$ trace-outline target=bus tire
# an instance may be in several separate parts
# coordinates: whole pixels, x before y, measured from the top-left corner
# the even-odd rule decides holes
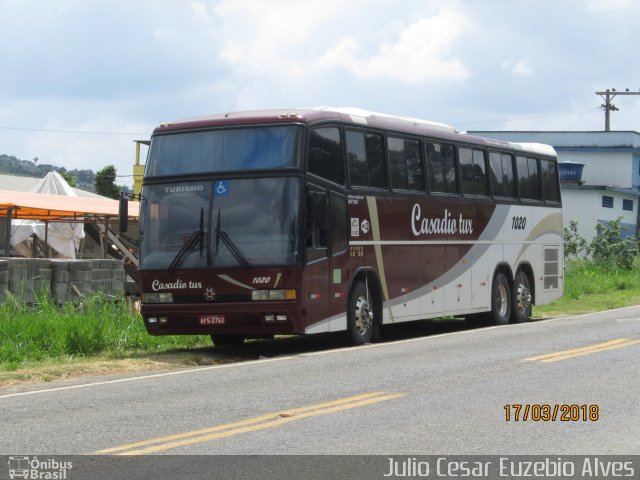
[[[499,325],[504,325],[509,323],[511,312],[511,288],[506,276],[502,273],[499,272],[495,274],[492,284],[491,299],[491,310],[489,318],[492,324]]]
[[[521,270],[519,270],[515,277],[513,286],[512,297],[512,310],[511,321],[514,323],[519,323],[526,322],[530,319],[532,310],[532,297],[528,275]]]
[[[215,346],[222,347],[228,347],[241,346],[245,340],[245,336],[241,335],[227,334],[212,334],[211,338]]]
[[[376,320],[373,299],[366,282],[359,280],[353,286],[348,304],[347,327],[351,343],[355,345],[363,345],[371,341]]]

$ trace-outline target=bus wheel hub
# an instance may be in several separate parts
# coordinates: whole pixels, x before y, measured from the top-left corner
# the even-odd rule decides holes
[[[525,285],[519,284],[517,288],[516,297],[516,304],[519,311],[523,312],[527,310],[531,304],[532,299],[530,291]]]
[[[356,303],[355,314],[355,324],[359,334],[363,334],[372,326],[373,322],[373,314],[370,307],[369,302],[363,297],[359,297]]]

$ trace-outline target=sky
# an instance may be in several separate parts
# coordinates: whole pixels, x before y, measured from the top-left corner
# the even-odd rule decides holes
[[[163,122],[229,111],[327,106],[352,107],[446,123],[463,130],[604,130],[603,100],[594,92],[608,89],[640,91],[640,0],[106,0],[0,0],[0,153],[63,167],[98,170],[110,164],[117,168],[119,184],[131,185],[136,139],[149,139],[154,128]],[[612,130],[640,130],[640,96],[619,96],[612,101],[620,110],[611,114]]]

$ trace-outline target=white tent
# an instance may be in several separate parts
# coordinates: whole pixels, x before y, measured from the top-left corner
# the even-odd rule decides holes
[[[58,222],[42,222],[30,220],[15,220],[11,225],[11,237],[10,242],[19,253],[30,258],[32,250],[29,246],[32,234],[55,250],[55,257],[75,259],[81,240],[85,236],[83,222],[68,223]],[[77,198],[77,194],[58,172],[49,172],[30,192],[53,195],[59,195]],[[82,202],[78,198],[78,203]]]

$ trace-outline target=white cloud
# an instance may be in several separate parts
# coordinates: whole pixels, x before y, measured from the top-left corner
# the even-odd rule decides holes
[[[218,59],[232,67],[236,73],[257,76],[269,75],[285,77],[300,74],[304,69],[304,55],[299,55],[295,52],[301,50],[306,54],[305,47],[310,47],[310,39],[315,35],[322,36],[321,26],[340,12],[344,3],[339,0],[290,1],[286,0],[251,0],[247,1],[225,0],[212,9],[219,22],[210,21],[211,24],[218,24],[221,28],[211,33],[221,44]]]
[[[522,59],[515,62],[506,61],[506,60],[502,62],[501,67],[504,70],[515,76],[522,77],[532,77],[533,73],[533,69],[529,63],[527,59]]]
[[[637,8],[638,4],[637,0],[589,0],[586,5],[588,9],[593,10],[611,10],[622,9]]]
[[[357,18],[364,6],[359,2],[349,5],[339,0],[328,0],[297,2],[281,0],[266,2],[258,0],[242,1],[226,0],[212,10],[224,27],[214,35],[222,43],[218,59],[232,67],[235,73],[248,77],[273,78],[292,83],[316,75],[331,74],[339,69],[345,69],[360,78],[392,80],[407,83],[450,80],[463,83],[470,75],[460,58],[448,57],[453,44],[469,21],[462,14],[450,7],[444,7],[434,16],[418,19],[396,32],[395,37],[385,43],[376,43],[386,36],[371,33],[381,31],[387,32],[397,30],[387,26],[402,23],[395,19],[371,19],[364,30],[359,26],[350,29],[348,36],[339,30],[345,18]]]
[[[359,55],[360,46],[356,39],[349,37],[343,38],[337,46],[326,53],[320,61],[322,65],[339,65],[351,71],[362,78],[381,78],[410,83],[451,80],[463,83],[469,76],[469,71],[459,58],[446,58],[452,45],[467,23],[467,19],[461,14],[450,8],[443,8],[436,16],[415,21],[402,31],[395,42],[381,45],[376,54],[369,57]]]
[[[497,128],[503,118],[522,128],[602,128],[601,100],[592,93],[606,87],[635,88],[639,67],[622,47],[635,37],[640,17],[640,0],[587,0],[519,2],[481,2],[477,0],[187,0],[180,1],[114,0],[106,4],[76,0],[60,0],[43,9],[40,0],[0,0],[0,55],[10,67],[0,77],[0,133],[1,153],[72,167],[98,169],[113,163],[121,174],[130,173],[134,153],[133,136],[99,136],[35,131],[41,129],[130,132],[149,132],[161,122],[229,110],[317,105],[346,105],[451,123],[487,122]],[[631,97],[615,99],[619,109],[612,117],[614,128],[638,130],[638,105]],[[592,108],[592,112],[556,117],[552,114]]]

